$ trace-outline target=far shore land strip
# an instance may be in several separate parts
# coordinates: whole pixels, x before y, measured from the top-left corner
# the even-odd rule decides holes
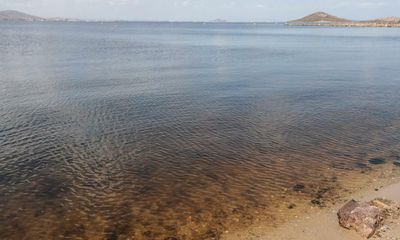
[[[315,26],[338,27],[375,27],[396,28],[400,27],[400,17],[390,17],[371,20],[359,21],[351,20],[337,17],[324,12],[317,12],[303,18],[296,20],[285,22],[281,22],[289,26]],[[95,21],[75,19],[63,18],[47,18],[39,17],[31,15],[17,11],[11,10],[7,10],[5,11],[0,11],[0,22],[9,21],[39,22],[120,22],[118,21]],[[217,19],[212,21],[209,21],[209,23],[230,23],[229,21],[221,19]]]
[[[300,19],[287,22],[286,24],[290,26],[319,26],[342,27],[389,27],[387,28],[394,27],[400,27],[400,17],[390,17],[378,19],[361,21],[356,21],[337,17],[324,12],[317,12]]]
[[[315,22],[295,23],[287,23],[288,26],[317,26],[336,27],[367,27],[386,28],[400,28],[400,23],[387,23],[381,22],[383,23],[373,22],[358,22],[354,21],[354,22],[341,23],[321,22]]]

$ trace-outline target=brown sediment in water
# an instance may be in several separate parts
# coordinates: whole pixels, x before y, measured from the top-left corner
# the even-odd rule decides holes
[[[286,103],[268,105],[268,101],[253,105],[254,109],[229,108],[219,113],[179,113],[184,119],[159,118],[156,123],[147,121],[123,125],[114,114],[128,112],[132,105],[118,99],[118,105],[95,108],[91,111],[84,108],[64,109],[34,114],[34,120],[27,117],[19,119],[18,114],[9,116],[8,125],[18,125],[10,130],[4,150],[0,183],[0,239],[135,239],[152,240],[177,239],[181,240],[220,239],[228,232],[267,222],[271,228],[281,225],[291,217],[311,207],[318,208],[330,205],[341,196],[369,183],[371,175],[379,173],[379,165],[370,164],[367,160],[384,157],[388,164],[400,148],[397,140],[398,114],[375,110],[373,115],[370,109],[355,113],[351,111],[330,112],[323,115],[300,112],[284,112]],[[43,122],[36,136],[22,127],[36,121]],[[265,109],[264,114],[253,115],[258,107]],[[115,116],[114,121],[106,121],[107,116]],[[175,111],[170,108],[164,111]]]
[[[204,199],[198,195],[191,198],[188,192],[173,193],[179,195],[173,202],[167,198],[162,203],[147,196],[148,203],[142,203],[137,206],[119,200],[123,195],[109,193],[103,198],[103,202],[91,202],[90,196],[86,199],[73,198],[70,191],[75,191],[69,184],[70,179],[60,180],[59,176],[46,178],[39,182],[28,181],[27,185],[36,190],[35,194],[39,202],[31,202],[30,198],[20,199],[15,202],[8,202],[2,201],[3,206],[8,206],[2,210],[5,214],[2,218],[1,237],[9,239],[17,239],[24,236],[28,236],[33,239],[39,237],[43,239],[71,238],[76,239],[122,239],[134,236],[137,239],[220,239],[227,233],[262,224],[264,229],[277,227],[293,217],[300,215],[312,208],[322,208],[334,204],[344,196],[364,186],[373,183],[373,179],[380,175],[382,168],[376,167],[365,161],[365,165],[342,166],[342,168],[328,167],[311,179],[305,178],[299,178],[273,191],[260,192],[260,188],[248,188],[240,190],[236,189],[230,190],[228,181],[226,188],[211,186],[204,190]],[[223,201],[218,203],[207,194],[211,192],[221,194],[217,199]],[[390,155],[381,154],[387,159],[386,167],[393,161]],[[143,198],[149,189],[142,189],[139,198]],[[80,206],[84,200],[89,202],[86,209]],[[182,202],[182,198],[185,194],[190,204]],[[241,173],[240,169],[236,168],[229,171]],[[258,172],[250,172],[246,177],[250,177]],[[97,204],[91,208],[90,203]],[[393,165],[396,171],[398,167]]]
[[[227,232],[267,222],[269,227],[277,227],[291,217],[310,207],[320,208],[334,203],[343,193],[351,192],[368,183],[377,170],[367,160],[382,157],[391,162],[399,149],[397,141],[390,141],[396,127],[396,121],[382,129],[381,117],[364,119],[360,116],[353,116],[357,123],[343,125],[338,117],[333,116],[315,121],[297,123],[290,127],[288,122],[278,123],[257,128],[244,128],[244,123],[230,115],[225,117],[234,119],[233,126],[225,124],[217,126],[213,125],[195,130],[187,140],[194,144],[181,143],[178,136],[171,137],[178,132],[164,130],[165,136],[155,135],[151,144],[146,142],[132,149],[132,145],[121,147],[112,141],[125,142],[124,135],[98,142],[83,143],[78,145],[63,138],[48,155],[39,152],[34,161],[24,162],[21,156],[9,154],[6,163],[14,157],[20,160],[17,165],[6,165],[2,172],[0,228],[0,238],[5,239],[122,239],[130,237],[136,239],[219,239]],[[150,151],[138,151],[148,146],[158,146]],[[13,171],[23,172],[21,177],[12,176]],[[79,139],[79,131],[68,129],[77,134],[71,140]],[[44,164],[39,157],[53,159]],[[267,133],[274,133],[270,138],[264,138]],[[222,127],[225,135],[219,136]],[[216,126],[218,134],[212,135]],[[207,134],[214,137],[205,138]]]

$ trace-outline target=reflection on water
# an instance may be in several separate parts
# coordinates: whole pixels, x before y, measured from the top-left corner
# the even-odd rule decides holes
[[[278,210],[303,200],[318,205],[332,198],[344,187],[340,177],[354,174],[353,184],[362,183],[362,172],[371,169],[370,158],[393,157],[400,153],[400,108],[399,29],[361,29],[291,28],[272,25],[224,25],[117,23],[31,23],[23,24],[1,23],[0,31],[0,239],[218,239],[223,231],[232,227],[248,225],[262,218],[279,221]]]

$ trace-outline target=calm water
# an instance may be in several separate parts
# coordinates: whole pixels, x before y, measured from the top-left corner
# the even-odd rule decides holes
[[[0,23],[0,239],[218,239],[223,231],[231,228],[250,225],[261,218],[279,220],[277,210],[297,201],[308,201],[316,196],[322,201],[325,196],[333,197],[343,188],[342,177],[370,169],[368,159],[386,153],[393,157],[400,152],[400,29],[340,28],[293,28],[276,25],[217,24],[93,23]]]

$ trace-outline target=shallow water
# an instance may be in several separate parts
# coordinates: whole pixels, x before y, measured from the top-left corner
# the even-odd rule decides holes
[[[0,239],[144,239],[218,239],[224,230],[249,225],[261,218],[279,220],[277,209],[297,201],[328,198],[345,188],[340,177],[354,174],[353,184],[362,183],[363,173],[372,167],[368,160],[375,158],[395,158],[400,152],[400,29],[287,27],[283,25],[131,23],[0,23]]]

